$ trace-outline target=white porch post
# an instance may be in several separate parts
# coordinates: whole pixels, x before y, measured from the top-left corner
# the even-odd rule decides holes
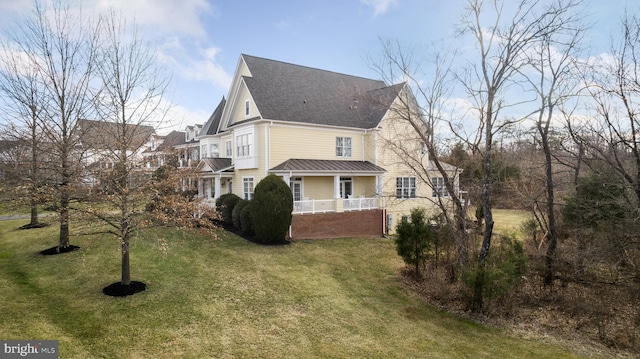
[[[215,180],[214,187],[214,198],[217,199],[221,194],[221,178],[220,176],[216,176],[214,180]]]
[[[377,177],[376,175],[376,195],[378,196],[382,196],[383,192],[383,177],[382,175],[378,175]]]
[[[335,211],[338,212],[344,212],[344,202],[340,195],[340,177],[341,176],[338,175],[334,176],[334,191],[335,207]]]

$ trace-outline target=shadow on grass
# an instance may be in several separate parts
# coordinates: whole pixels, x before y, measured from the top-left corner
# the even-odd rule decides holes
[[[76,251],[80,249],[80,246],[70,245],[69,246],[63,247],[56,246],[40,251],[39,253],[46,256],[49,255],[54,255],[66,253]]]
[[[132,295],[146,290],[146,284],[142,282],[135,281],[131,281],[130,285],[123,285],[120,281],[103,288],[103,294],[114,297],[122,297]]]
[[[270,246],[287,245],[291,243],[291,242],[283,238],[282,240],[276,241],[266,241],[259,238],[252,233],[250,234],[243,231],[237,228],[232,225],[226,224],[221,221],[215,221],[214,223],[221,228],[228,232],[233,233],[238,236],[241,237],[250,242],[261,245]]]

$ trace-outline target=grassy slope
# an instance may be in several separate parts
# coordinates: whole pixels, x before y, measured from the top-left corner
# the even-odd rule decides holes
[[[119,252],[116,240],[89,236],[75,237],[71,242],[82,247],[81,251],[43,258],[35,253],[57,243],[55,227],[25,231],[13,230],[24,222],[7,221],[0,224],[0,339],[59,339],[61,358],[213,357],[228,358],[397,358],[420,357],[550,358],[575,357],[567,350],[540,342],[509,337],[499,330],[487,328],[437,311],[404,290],[397,279],[398,269],[402,266],[391,241],[384,239],[349,239],[297,242],[287,246],[273,247],[258,246],[231,235],[224,235],[217,241],[177,232],[149,233],[132,241],[132,279],[147,282],[147,291],[128,298],[112,298],[102,295],[101,288],[119,279]],[[167,239],[167,252],[162,251],[157,238]]]

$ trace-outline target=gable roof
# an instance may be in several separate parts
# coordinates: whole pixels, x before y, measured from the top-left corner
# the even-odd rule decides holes
[[[335,172],[356,173],[361,173],[365,172],[372,173],[381,173],[387,171],[383,168],[378,166],[368,161],[333,160],[299,159],[290,159],[270,169],[273,172],[302,172],[331,173]]]
[[[220,102],[201,130],[199,137],[210,135],[214,135],[218,132],[220,123],[222,116],[223,111],[226,104],[226,100],[224,96]]]
[[[241,58],[247,66],[251,75],[242,77],[263,119],[266,119],[361,128],[373,128],[377,126],[404,84],[388,86],[382,81],[370,79],[292,64],[243,54]]]
[[[163,143],[158,147],[157,151],[171,151],[176,146],[186,144],[186,139],[185,132],[173,130],[170,133],[163,137]]]
[[[97,150],[113,149],[114,143],[121,138],[119,133],[122,129],[122,124],[112,122],[81,119],[77,121],[80,129],[81,142],[85,147]],[[143,146],[155,132],[155,129],[151,126],[132,124],[126,124],[124,127],[127,133],[126,138],[129,142],[126,149],[132,150],[136,150]]]

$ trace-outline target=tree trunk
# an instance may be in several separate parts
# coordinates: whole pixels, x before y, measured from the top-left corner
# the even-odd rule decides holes
[[[38,216],[38,212],[37,201],[35,196],[32,192],[31,196],[30,201],[31,212],[30,210],[30,224],[31,226],[35,226],[39,224]]]
[[[65,248],[69,246],[69,197],[68,190],[64,184],[61,189],[60,200],[60,207],[59,212],[60,220],[60,224],[59,243],[58,248]]]
[[[549,245],[548,245],[545,257],[544,284],[546,286],[550,286],[553,284],[554,276],[554,259],[558,238],[557,230],[554,207],[554,187],[551,150],[549,146],[547,133],[545,130],[542,134],[542,141],[545,158],[546,185],[547,195],[547,213],[549,236]]]
[[[30,194],[30,205],[31,209],[30,224],[32,226],[38,225],[38,210],[37,205],[38,177],[39,165],[37,149],[38,145],[36,138],[37,138],[37,129],[36,122],[37,116],[35,112],[35,107],[32,106],[31,109],[33,122],[31,130],[31,172],[30,177],[31,181]]]
[[[121,285],[129,285],[131,282],[130,268],[129,247],[129,240],[130,239],[126,238],[122,240],[121,248],[122,252],[121,276]]]

